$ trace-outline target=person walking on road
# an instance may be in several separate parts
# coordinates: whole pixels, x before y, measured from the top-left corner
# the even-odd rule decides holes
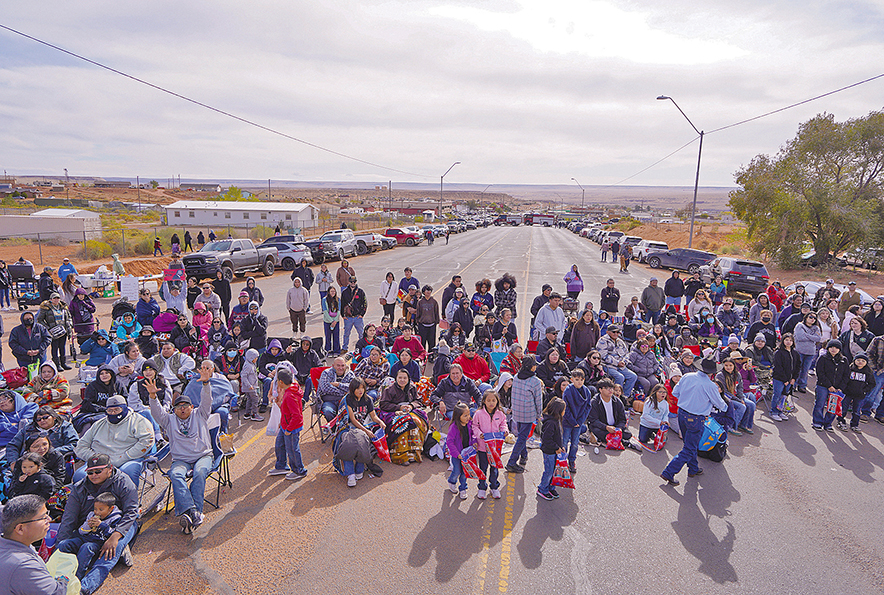
[[[648,285],[641,294],[640,303],[645,306],[645,322],[656,323],[659,318],[665,304],[664,288],[659,287],[657,277],[652,277]]]
[[[701,370],[684,375],[673,390],[673,395],[677,398],[678,410],[678,422],[683,438],[684,446],[662,472],[661,476],[669,485],[677,486],[680,482],[674,478],[686,464],[688,467],[688,477],[699,476],[704,471],[699,467],[697,455],[706,420],[713,407],[726,412],[727,407],[714,380],[717,370],[717,366],[714,360],[706,358],[701,361]]]
[[[192,253],[194,251],[192,243],[192,236],[189,231],[190,230],[186,230],[183,237],[184,243],[183,251],[187,253],[188,247]]]
[[[607,255],[611,248],[611,243],[606,240],[601,243],[601,262],[607,262]]]

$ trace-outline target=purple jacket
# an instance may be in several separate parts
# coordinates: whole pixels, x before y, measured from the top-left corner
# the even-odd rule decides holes
[[[462,441],[460,430],[456,422],[452,421],[447,435],[446,444],[452,459],[459,458],[461,452],[464,447]],[[467,430],[469,435],[469,444],[474,445],[474,438],[470,430],[470,426],[467,426]]]

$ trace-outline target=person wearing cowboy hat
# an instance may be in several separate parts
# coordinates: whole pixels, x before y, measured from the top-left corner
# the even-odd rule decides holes
[[[706,420],[713,407],[725,412],[729,406],[722,399],[718,386],[714,380],[719,368],[713,359],[704,358],[701,363],[701,370],[684,375],[673,390],[673,394],[678,400],[678,422],[683,438],[684,444],[682,449],[670,462],[660,475],[670,485],[677,486],[680,482],[674,477],[687,464],[689,477],[700,475],[703,471],[698,465],[697,455]]]

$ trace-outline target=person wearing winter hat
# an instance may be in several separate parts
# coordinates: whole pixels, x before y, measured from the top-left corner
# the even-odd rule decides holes
[[[815,400],[812,419],[812,429],[819,431],[835,432],[831,425],[836,415],[827,411],[827,403],[831,394],[839,390],[843,392],[849,380],[849,362],[842,352],[842,342],[837,339],[830,339],[826,345],[826,351],[818,360],[816,367],[817,384],[815,391]]]
[[[705,425],[706,419],[713,407],[725,412],[728,407],[722,398],[714,378],[718,371],[718,367],[714,360],[706,358],[701,361],[701,371],[685,375],[678,383],[673,391],[674,396],[678,399],[678,423],[683,435],[684,447],[661,473],[661,477],[670,485],[679,485],[679,481],[675,479],[675,475],[680,472],[684,465],[688,465],[688,477],[694,477],[704,472],[699,466],[697,459],[699,444]]]
[[[144,459],[154,448],[154,431],[152,425],[145,417],[129,410],[126,399],[118,394],[107,399],[106,417],[95,422],[80,439],[74,451],[77,457],[84,460],[99,454],[106,454],[112,464],[129,477],[134,485],[138,486],[143,468]],[[74,484],[86,476],[86,465],[74,472]]]
[[[238,304],[233,307],[227,321],[228,330],[232,329],[234,324],[239,323],[249,315],[249,293],[243,289],[238,296]]]
[[[850,429],[857,433],[861,433],[859,426],[861,418],[861,407],[862,403],[875,387],[876,382],[874,373],[868,364],[869,356],[864,352],[858,352],[854,357],[849,369],[848,380],[844,391],[845,397],[842,402],[842,415],[838,417],[837,424],[838,430],[847,431],[847,426],[845,422],[846,412],[851,411]]]
[[[740,338],[735,334],[731,334],[728,338],[726,345],[721,348],[717,354],[717,358],[719,363],[723,362],[726,359],[733,357],[746,357],[745,352],[740,347]]]

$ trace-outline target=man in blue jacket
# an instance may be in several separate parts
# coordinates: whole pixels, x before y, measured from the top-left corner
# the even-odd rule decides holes
[[[19,431],[19,427],[22,421],[31,418],[39,406],[35,403],[29,403],[25,401],[24,397],[20,394],[11,390],[5,390],[0,393],[0,450],[5,450],[7,446],[13,439]]]
[[[51,337],[47,329],[39,323],[35,323],[33,313],[24,310],[20,317],[21,324],[13,328],[10,333],[8,342],[10,350],[16,358],[19,367],[25,367],[33,363],[46,361],[46,350],[51,342]]]

